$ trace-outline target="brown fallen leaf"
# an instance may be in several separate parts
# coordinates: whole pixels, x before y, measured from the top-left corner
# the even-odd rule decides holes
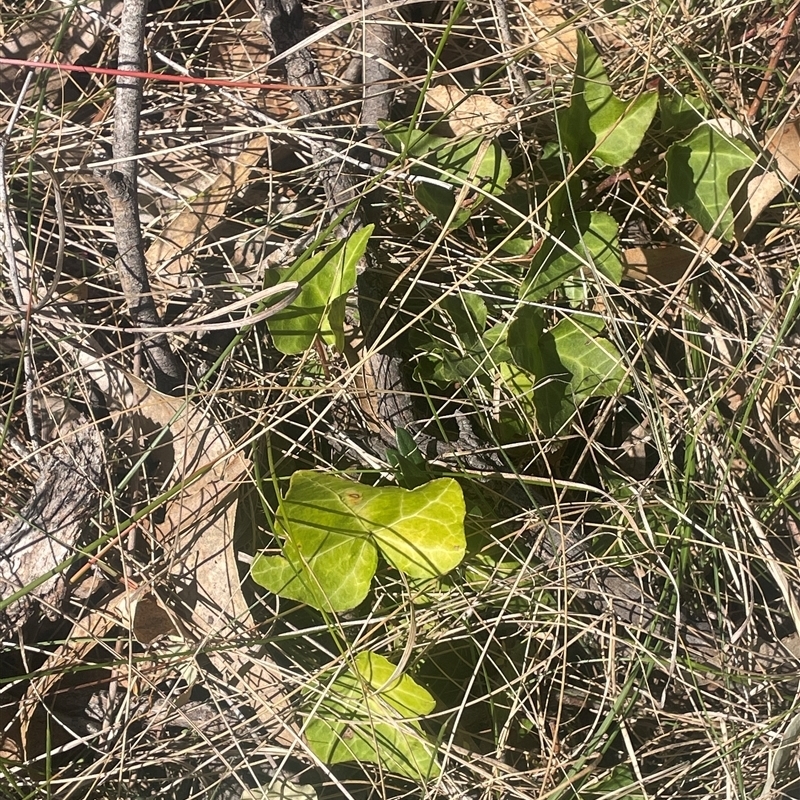
[[[675,284],[683,278],[696,258],[696,254],[674,245],[666,245],[662,247],[646,248],[637,247],[626,249],[622,254],[625,278],[636,280],[655,285]]]
[[[766,132],[764,140],[764,149],[771,157],[767,166],[757,165],[758,173],[751,177],[747,183],[742,209],[736,217],[735,226],[736,237],[740,240],[750,231],[760,216],[783,190],[787,184],[792,183],[800,174],[800,118],[796,118]]]
[[[153,284],[164,290],[167,296],[177,289],[187,289],[198,246],[225,217],[226,209],[237,192],[243,187],[269,145],[268,136],[260,135],[252,139],[233,162],[226,165],[211,185],[191,200],[179,214],[167,224],[147,251],[146,258],[148,269]]]
[[[169,612],[162,605],[156,595],[152,594],[147,587],[140,587],[140,589],[127,593],[123,601],[119,603],[118,608],[122,623],[129,629],[135,639],[142,644],[148,645],[163,636],[177,635],[178,631]]]
[[[250,462],[234,448],[223,428],[190,400],[163,395],[106,359],[99,360],[88,352],[85,346],[75,354],[86,372],[103,393],[117,425],[133,426],[153,443],[152,460],[156,462],[164,491],[176,493],[164,502],[164,520],[157,528],[157,536],[169,561],[171,577],[184,608],[176,610],[198,642],[226,640],[226,647],[212,646],[207,653],[212,663],[246,692],[254,708],[264,722],[271,724],[274,738],[288,745],[298,739],[283,720],[289,708],[278,666],[260,649],[230,644],[247,638],[255,623],[242,591],[235,549],[234,532],[239,487],[249,471]]]
[[[437,111],[447,115],[446,120],[456,137],[473,135],[482,131],[493,130],[505,123],[509,114],[508,110],[486,95],[473,93],[468,94],[458,86],[448,84],[431,87],[425,95],[426,102]]]
[[[39,670],[40,677],[31,681],[19,705],[18,724],[11,741],[30,759],[45,753],[47,739],[43,734],[42,725],[46,725],[48,720],[41,718],[40,705],[50,695],[66,674],[83,663],[85,658],[119,621],[116,612],[118,604],[124,599],[124,595],[117,595],[106,599],[96,608],[77,621],[67,639],[50,654]]]
[[[559,10],[561,4],[548,0],[533,0],[525,9],[525,20],[531,48],[548,67],[555,68],[571,69],[576,62],[578,45],[577,30]]]

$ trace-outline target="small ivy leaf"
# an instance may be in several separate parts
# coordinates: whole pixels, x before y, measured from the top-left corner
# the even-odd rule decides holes
[[[609,396],[630,391],[630,384],[621,355],[610,341],[597,336],[604,326],[601,319],[579,315],[564,319],[548,332],[543,332],[544,320],[539,310],[523,306],[509,327],[508,341],[515,363],[521,371],[504,365],[501,371],[506,387],[526,414],[533,405],[537,425],[544,434],[553,435],[561,429],[582,402],[592,397]]]
[[[737,173],[742,175],[752,168],[757,160],[756,154],[744,143],[727,135],[712,125],[704,124],[697,128],[684,139],[670,146],[666,153],[668,197],[667,204],[671,206],[682,206],[702,227],[705,232],[720,240],[731,241],[734,235],[734,210],[731,206],[731,197],[738,185]]]
[[[570,385],[572,396],[576,404],[592,397],[610,396],[630,391],[631,387],[625,366],[620,353],[613,344],[604,338],[595,336],[598,331],[595,325],[588,328],[582,324],[580,319],[564,318],[551,331],[560,363],[571,373]]]
[[[616,221],[609,215],[603,212],[580,212],[571,216],[565,215],[562,222],[544,243],[533,258],[529,272],[520,289],[520,298],[532,302],[544,299],[560,286],[575,272],[587,263],[593,263],[598,270],[616,285],[621,281],[623,270],[617,237],[618,229]]]
[[[441,302],[441,307],[451,319],[456,332],[461,340],[470,343],[476,341],[485,329],[487,318],[487,308],[484,299],[474,292],[462,291],[456,294],[447,295]]]
[[[419,722],[412,718],[432,711],[435,702],[428,692],[406,674],[389,686],[385,685],[396,668],[382,656],[372,653],[360,653],[355,660],[355,672],[349,670],[336,678],[325,690],[323,699],[306,727],[306,739],[312,751],[322,760],[330,764],[352,761],[377,763],[387,770],[422,782],[438,776],[440,771],[436,758],[436,748],[423,732]]]
[[[653,119],[658,103],[657,92],[647,92],[626,103],[613,94],[605,69],[596,50],[586,35],[578,31],[578,55],[570,107],[558,115],[560,133],[574,161],[579,162],[590,154],[611,166],[620,166],[627,162],[637,151]]]
[[[613,796],[630,800],[645,800],[648,796],[642,789],[641,784],[631,768],[626,764],[620,764],[615,767],[598,779],[594,775],[580,785],[578,795],[583,800],[600,800],[609,796]]]
[[[528,435],[534,429],[547,436],[555,435],[568,421],[575,412],[575,405],[569,394],[569,386],[566,373],[537,381],[532,374],[514,364],[503,363],[500,367],[500,376],[503,386],[514,401],[512,406],[501,409],[500,415],[501,431],[512,434],[512,441],[520,435]]]
[[[466,223],[473,212],[485,202],[486,194],[497,195],[502,192],[512,173],[510,161],[498,142],[476,137],[464,140],[449,140],[447,144],[430,151],[426,157],[426,163],[429,167],[428,174],[436,180],[449,184],[451,188],[432,183],[419,183],[415,191],[415,197],[424,208],[432,213],[443,223],[449,221],[452,214],[451,227],[457,228]],[[481,192],[468,194],[463,207],[454,212],[456,200],[464,185],[479,188]]]
[[[489,381],[499,363],[510,360],[511,354],[506,344],[507,324],[499,323],[484,333],[464,354],[449,348],[437,349],[440,359],[435,365],[429,378],[443,387],[453,383],[463,383],[476,379]]]
[[[450,221],[450,229],[457,229],[466,224],[472,213],[469,208],[463,208],[452,214],[455,206],[455,195],[452,189],[433,184],[421,183],[415,188],[415,197],[421,206],[436,217],[442,223]]]
[[[292,475],[288,492],[281,503],[278,534],[284,537],[283,556],[258,556],[253,563],[252,574],[255,581],[278,595],[306,603],[319,610],[344,611],[356,607],[366,597],[377,566],[377,551],[379,547],[388,561],[411,577],[427,578],[448,573],[462,560],[466,547],[464,527],[465,505],[460,487],[454,479],[438,479],[412,490],[395,487],[369,487],[338,476],[299,470]]]
[[[428,466],[413,437],[402,427],[397,427],[396,432],[397,450],[387,449],[386,456],[397,472],[398,483],[402,488],[413,489],[426,483],[431,480],[432,476],[428,470]]]
[[[369,224],[346,239],[336,242],[321,252],[299,261],[290,268],[273,271],[278,282],[289,279],[300,283],[300,292],[290,307],[269,318],[267,324],[277,349],[286,355],[301,353],[309,348],[317,335],[321,335],[327,342],[334,345],[341,351],[344,347],[343,325],[346,294],[356,285],[356,265],[364,254],[374,226]]]
[[[382,656],[372,653],[360,653],[354,661],[354,668],[336,678],[326,689],[324,698],[314,717],[306,727],[306,738],[313,751],[328,764],[354,760],[378,763],[388,770],[418,780],[439,775],[435,749],[414,717],[430,713],[436,704],[429,693],[409,676],[404,675],[388,684],[395,670],[395,666]]]
[[[572,375],[566,365],[562,363],[552,331],[543,331],[544,322],[540,312],[528,305],[520,308],[513,323],[509,327],[508,341],[515,364],[522,369],[507,368],[501,374],[505,380],[507,388],[525,413],[532,411],[538,429],[547,436],[556,434],[575,412],[575,405],[571,397],[570,383]]]
[[[679,95],[670,93],[659,96],[659,105],[661,128],[663,132],[689,132],[707,119],[709,115],[709,110],[703,101],[698,97],[690,95]]]
[[[531,306],[522,306],[516,313],[514,321],[509,325],[508,334],[508,345],[515,363],[534,376],[541,376],[545,374],[544,355],[539,343],[544,334],[545,321],[542,311]]]

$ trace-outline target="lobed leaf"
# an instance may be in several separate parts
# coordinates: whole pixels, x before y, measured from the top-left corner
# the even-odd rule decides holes
[[[623,269],[620,257],[617,235],[618,229],[616,221],[609,215],[603,212],[579,212],[573,215],[565,214],[563,220],[534,256],[527,276],[520,288],[520,298],[531,302],[544,299],[557,289],[574,273],[586,264],[593,263],[600,273],[617,285],[621,280]]]
[[[327,342],[336,346],[340,352],[344,347],[344,306],[347,293],[356,285],[356,265],[364,254],[374,226],[369,224],[347,238],[336,242],[321,252],[299,261],[293,266],[276,272],[279,281],[292,280],[300,283],[300,292],[290,307],[272,316],[267,323],[277,349],[285,354],[297,354],[306,351],[313,343],[317,335],[321,335]]]
[[[462,560],[466,547],[464,528],[465,505],[460,487],[454,479],[437,479],[411,490],[394,487],[369,487],[338,476],[309,471],[298,471],[292,476],[289,489],[281,505],[279,534],[285,537],[282,556],[257,556],[252,567],[253,578],[261,585],[280,596],[306,603],[319,610],[342,611],[353,608],[365,599],[377,566],[378,548],[390,563],[410,577],[428,578],[448,573]]]
[[[440,772],[436,759],[436,749],[414,717],[430,713],[436,704],[429,693],[409,676],[404,675],[387,685],[396,667],[382,656],[374,653],[361,653],[355,659],[354,668],[339,676],[325,690],[325,696],[306,728],[306,739],[313,752],[322,760],[330,764],[352,761],[378,763],[386,770],[417,780],[427,780],[438,776]]]
[[[682,206],[702,227],[708,234],[729,242],[734,236],[734,212],[730,198],[738,185],[737,173],[742,176],[753,167],[757,160],[756,154],[745,144],[730,137],[712,125],[705,124],[698,127],[684,139],[670,146],[666,154],[667,174],[668,204],[672,206]]]
[[[578,55],[572,91],[572,99],[569,108],[559,114],[559,127],[561,135],[574,161],[579,162],[590,154],[611,166],[620,166],[627,162],[637,151],[654,117],[658,102],[657,92],[646,92],[629,101],[622,101],[614,95],[600,57],[589,39],[582,32],[578,32]]]

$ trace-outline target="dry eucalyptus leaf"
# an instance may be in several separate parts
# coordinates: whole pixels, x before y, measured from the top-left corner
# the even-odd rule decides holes
[[[636,280],[655,285],[675,284],[682,279],[696,258],[696,254],[674,245],[668,245],[657,248],[645,248],[637,247],[626,249],[622,254],[625,278]]]
[[[180,490],[164,502],[164,521],[157,527],[157,536],[170,562],[170,570],[188,612],[180,614],[193,634],[199,639],[238,639],[255,625],[242,591],[234,544],[234,532],[239,486],[249,470],[249,462],[235,450],[223,427],[189,400],[163,395],[106,359],[95,359],[84,347],[77,355],[88,375],[105,394],[108,407],[118,424],[134,425],[154,442],[161,441],[153,453],[165,491],[180,485]],[[288,744],[297,739],[280,718],[288,705],[277,666],[266,654],[243,647],[210,647],[208,654],[212,663],[245,691],[261,720],[274,726],[274,738]]]
[[[203,241],[225,217],[225,213],[231,200],[246,183],[252,171],[269,145],[267,136],[259,135],[250,141],[234,162],[227,165],[210,186],[195,197],[172,221],[168,223],[147,251],[146,260],[153,284],[160,285],[170,293],[180,288],[188,288],[189,274],[193,266],[197,248]]]
[[[746,191],[746,201],[742,210],[736,220],[736,232],[738,240],[743,238],[770,204],[781,192],[787,184],[793,182],[800,174],[800,117],[768,131],[765,136],[764,149],[771,157],[767,170],[756,175],[749,180]]]
[[[560,10],[560,4],[549,0],[533,0],[526,9],[525,19],[528,28],[532,49],[547,66],[569,69],[576,63],[578,46],[577,30],[573,24],[569,23]]]
[[[178,633],[170,615],[162,606],[155,595],[143,588],[127,595],[119,605],[118,610],[123,622],[138,642],[146,645],[151,643],[162,636],[174,635]]]
[[[425,100],[432,108],[446,115],[446,120],[456,137],[467,136],[489,129],[494,129],[506,122],[509,112],[490,97],[480,94],[468,94],[456,85],[439,85],[429,89],[425,95]]]

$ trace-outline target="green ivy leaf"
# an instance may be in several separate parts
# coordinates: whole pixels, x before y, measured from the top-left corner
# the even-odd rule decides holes
[[[343,500],[344,493],[360,490],[360,485],[337,476],[299,470],[292,475],[288,492],[281,504],[277,534],[285,537],[282,556],[257,556],[253,563],[252,574],[255,581],[277,595],[308,604],[319,610],[342,611],[356,607],[366,597],[377,566],[377,547]]]
[[[487,320],[487,308],[484,300],[480,295],[467,291],[461,291],[442,298],[440,305],[441,309],[446,312],[452,322],[456,332],[463,342],[474,343],[484,331]]]
[[[408,489],[414,489],[430,481],[432,476],[425,459],[412,436],[403,427],[397,427],[396,432],[397,449],[387,448],[386,453],[387,460],[396,470],[396,476],[399,486]]]
[[[430,168],[425,172],[438,181],[446,183],[449,187],[423,182],[416,185],[415,196],[419,203],[444,223],[449,219],[455,207],[456,200],[465,184],[482,190],[481,194],[467,196],[466,205],[457,211],[451,223],[452,227],[457,228],[464,224],[475,210],[485,202],[485,194],[498,195],[502,192],[512,173],[509,159],[498,142],[478,138],[448,140],[448,144],[429,150],[425,162]]]
[[[515,399],[524,415],[534,409],[537,426],[545,435],[554,435],[569,419],[580,404],[589,398],[607,396],[630,391],[630,384],[622,357],[612,343],[598,335],[603,327],[602,321],[595,318],[577,315],[564,319],[548,331],[544,332],[544,321],[540,311],[523,305],[509,327],[508,342],[517,369],[505,364],[500,372],[507,390]]]
[[[296,263],[292,267],[274,271],[273,277],[279,282],[287,280],[297,281],[300,285],[300,293],[290,307],[269,318],[267,324],[277,349],[286,354],[295,354],[303,352],[309,348],[318,334],[341,351],[344,347],[343,327],[346,295],[356,284],[356,265],[364,254],[374,226],[368,225],[347,238],[336,242],[322,251]]]
[[[591,397],[611,396],[630,391],[631,386],[621,354],[611,342],[604,338],[595,336],[598,330],[595,326],[584,326],[580,318],[568,317],[560,321],[551,331],[559,361],[571,373],[570,386],[573,399],[577,405]]]
[[[614,95],[600,57],[591,42],[582,32],[578,32],[578,53],[570,107],[558,115],[560,133],[574,161],[579,162],[590,154],[611,166],[621,166],[631,158],[639,148],[655,114],[658,101],[657,92],[647,92],[630,101],[622,101]]]
[[[552,332],[544,332],[544,318],[539,310],[528,306],[522,306],[509,327],[508,343],[516,366],[504,365],[501,374],[508,392],[515,398],[516,404],[523,414],[534,418],[538,429],[546,435],[553,435],[567,422],[575,409],[570,390],[571,373],[561,361]],[[513,426],[507,418],[505,424]]]
[[[532,302],[544,299],[565,282],[567,278],[587,263],[593,263],[600,272],[617,285],[621,280],[623,269],[621,261],[617,236],[619,227],[611,216],[603,212],[580,212],[573,215],[565,214],[560,224],[542,245],[532,260],[530,270],[520,289],[520,298]]]
[[[355,657],[352,669],[338,676],[324,691],[324,697],[306,727],[306,739],[312,751],[328,765],[351,761],[378,763],[386,770],[417,780],[424,781],[438,776],[440,771],[436,758],[436,747],[424,733],[416,717],[430,713],[435,706],[434,698],[408,675],[403,675],[388,683],[396,667],[379,654],[364,652]]]
[[[510,360],[511,356],[505,341],[507,325],[500,323],[489,330],[462,353],[449,348],[437,348],[435,352],[440,356],[430,375],[430,379],[443,386],[455,383],[463,383],[477,378],[489,380],[498,364]]]
[[[659,107],[662,132],[686,132],[690,131],[703,122],[709,115],[709,110],[700,98],[690,95],[681,95],[669,93],[659,96]]]
[[[730,241],[734,235],[734,211],[731,207],[731,195],[738,187],[740,177],[756,163],[758,157],[747,145],[726,135],[713,126],[706,124],[700,126],[684,139],[670,146],[666,154],[667,173],[668,205],[681,206],[697,221],[708,234],[725,241]]]
[[[378,548],[391,564],[411,577],[428,578],[445,574],[461,562],[466,548],[464,528],[465,505],[460,487],[454,479],[438,479],[412,490],[395,487],[369,487],[338,476],[308,471],[298,471],[292,475],[289,489],[281,504],[278,533],[285,538],[282,556],[258,556],[253,563],[252,574],[256,582],[278,595],[306,603],[320,610],[342,611],[354,608],[366,597],[377,566]]]

